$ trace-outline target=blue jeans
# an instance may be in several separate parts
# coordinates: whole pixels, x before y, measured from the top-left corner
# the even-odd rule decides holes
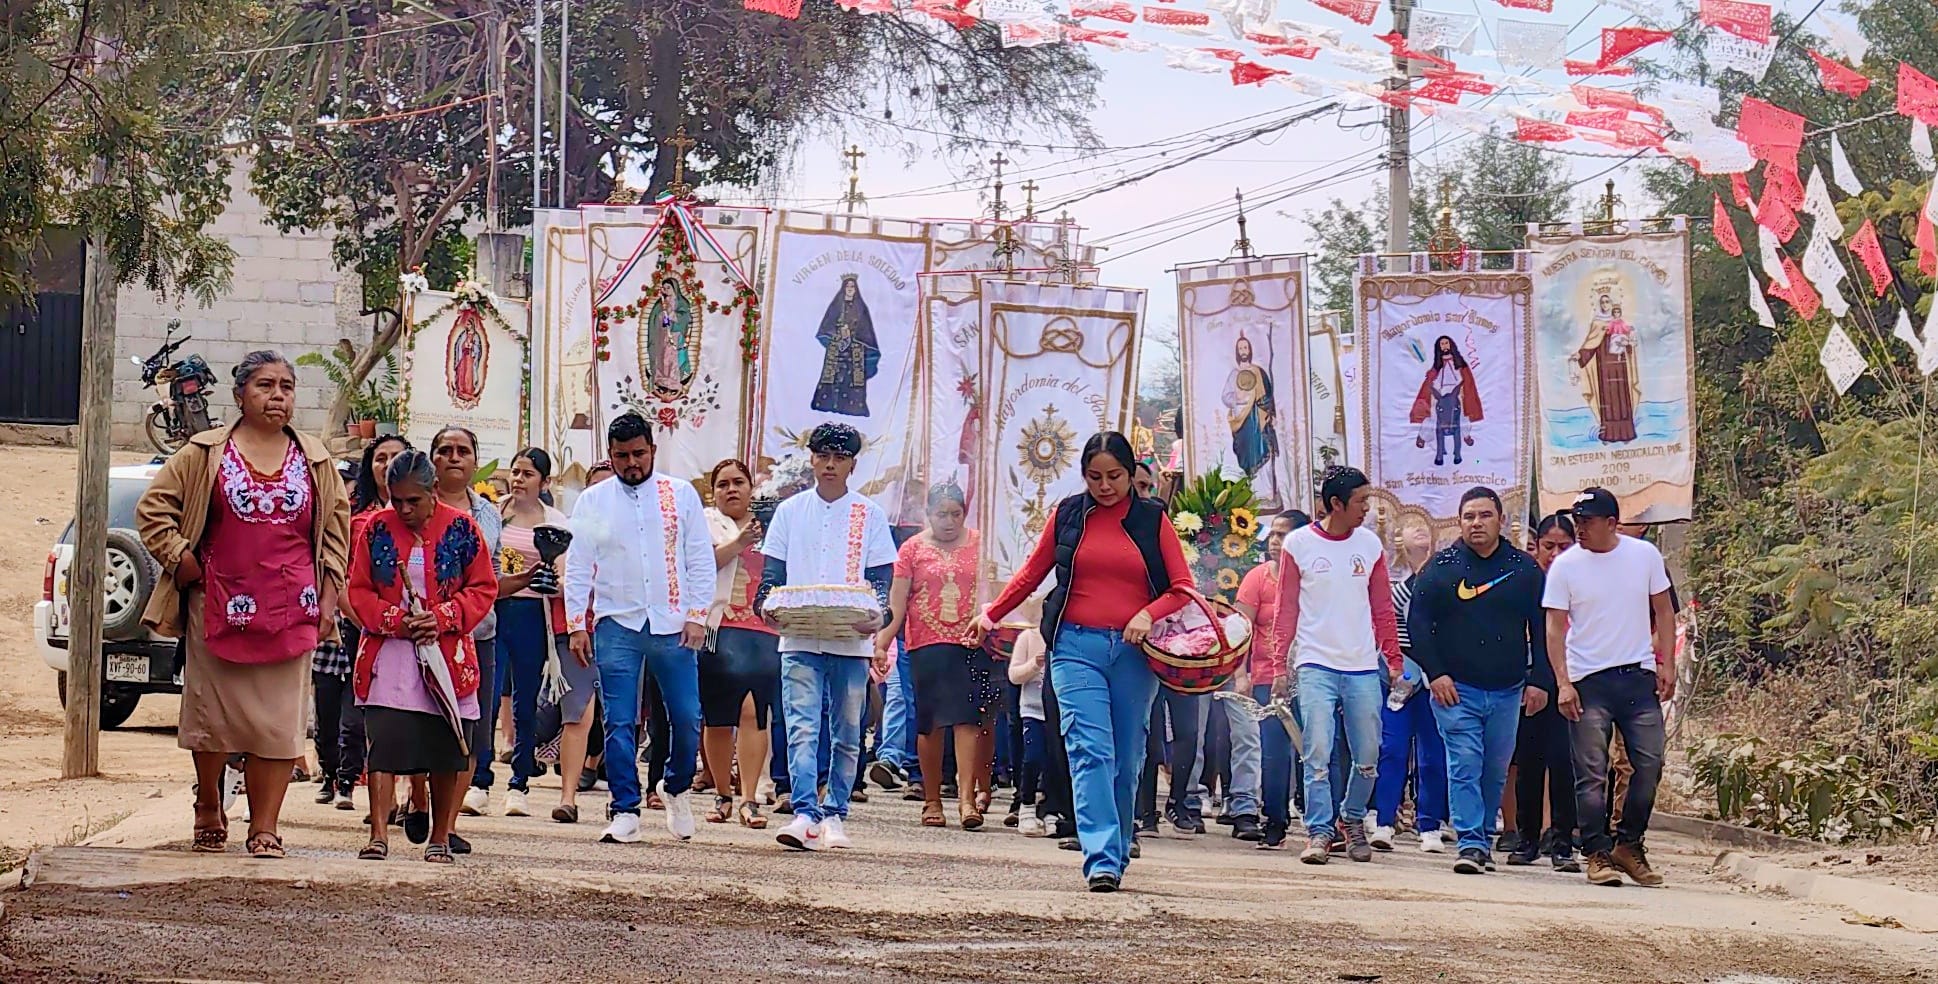
[[[594,632],[594,657],[598,668],[604,713],[604,766],[611,795],[610,814],[638,813],[642,797],[638,760],[638,737],[643,676],[650,673],[662,696],[668,717],[668,755],[664,783],[666,796],[677,796],[689,790],[696,770],[702,723],[698,688],[697,653],[682,646],[678,634],[658,635],[628,629],[610,618],[598,620]]]
[[[1380,672],[1347,673],[1311,665],[1297,667],[1297,697],[1304,725],[1305,827],[1309,838],[1331,838],[1337,831],[1335,821],[1351,824],[1362,822],[1377,775],[1382,701]],[[1335,786],[1341,777],[1331,775],[1338,713],[1343,713],[1345,737],[1351,761],[1348,776],[1344,777],[1344,797],[1335,813]]]
[[[858,774],[863,714],[866,709],[868,659],[818,653],[782,652],[782,699],[787,737],[787,756],[790,790],[795,815],[817,823],[829,816],[847,817],[851,793]],[[829,754],[825,800],[817,801],[817,787],[821,777],[823,736],[828,739]]]
[[[1060,708],[1059,727],[1068,752],[1078,839],[1084,855],[1084,875],[1109,874],[1121,876],[1128,864],[1134,821],[1133,812],[1152,706],[1159,684],[1140,649],[1123,641],[1119,632],[1064,623],[1059,630],[1049,666]]]
[[[537,706],[548,654],[544,600],[528,598],[508,598],[498,602],[499,629],[498,664],[509,669],[515,741],[509,789],[527,791],[530,778],[545,774],[536,759]]]
[[[1395,826],[1409,771],[1409,757],[1417,766],[1417,781],[1415,789],[1416,825],[1420,832],[1438,831],[1448,815],[1448,758],[1430,696],[1424,687],[1415,692],[1398,712],[1381,703],[1382,733],[1374,801],[1378,824],[1385,826]]]
[[[472,786],[489,790],[495,781],[493,770],[498,707],[503,692],[499,685],[500,676],[497,671],[496,638],[484,640],[474,640],[480,671],[480,683],[478,695],[481,718],[476,730],[473,748],[474,771]]]
[[[1187,806],[1194,815],[1200,811],[1199,793],[1204,789],[1205,742],[1203,734],[1213,714],[1222,712],[1227,723],[1229,736],[1230,788],[1225,791],[1224,815],[1259,818],[1262,781],[1262,723],[1247,710],[1230,700],[1218,700],[1207,695],[1211,707],[1201,722],[1195,773],[1199,781],[1194,787]],[[1279,728],[1275,721],[1271,725]]]
[[[877,758],[900,767],[915,781],[919,781],[919,764],[915,749],[914,708],[914,691],[909,659],[901,641],[896,641],[898,656],[895,670],[884,683],[884,702]]]
[[[1458,837],[1458,849],[1489,851],[1494,824],[1515,747],[1520,718],[1523,687],[1489,690],[1456,683],[1458,703],[1446,708],[1434,701],[1432,709],[1445,743],[1449,795],[1453,825]]]
[[[1298,759],[1292,747],[1289,735],[1276,717],[1258,722],[1261,802],[1263,816],[1267,828],[1282,833],[1289,828],[1291,802],[1293,794],[1292,777]],[[1252,698],[1261,705],[1271,702],[1271,684],[1253,684]]]

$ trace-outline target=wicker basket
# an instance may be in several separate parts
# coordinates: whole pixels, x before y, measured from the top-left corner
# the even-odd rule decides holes
[[[867,619],[879,624],[882,614],[878,597],[871,587],[850,585],[804,585],[774,588],[766,599],[766,611],[773,616],[782,634],[816,639],[845,640],[867,638],[869,634],[857,631],[856,624]]]
[[[1149,664],[1165,687],[1182,694],[1202,694],[1218,690],[1242,667],[1252,648],[1250,621],[1228,606],[1217,606],[1193,591],[1190,604],[1175,614],[1159,620],[1141,646]]]

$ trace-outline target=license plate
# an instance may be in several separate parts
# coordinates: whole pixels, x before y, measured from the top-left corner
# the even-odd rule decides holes
[[[149,658],[143,655],[133,654],[111,654],[106,655],[106,667],[105,676],[107,680],[115,682],[146,683],[149,679]]]

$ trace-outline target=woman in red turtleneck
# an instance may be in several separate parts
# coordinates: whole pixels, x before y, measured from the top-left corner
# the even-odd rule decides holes
[[[1150,708],[1159,683],[1138,646],[1156,621],[1182,608],[1194,583],[1179,542],[1158,502],[1131,494],[1133,454],[1124,435],[1105,431],[1087,441],[1081,460],[1087,491],[1061,500],[1029,558],[978,622],[984,633],[1024,601],[1054,570],[1056,581],[1044,603],[1041,631],[1051,652],[1049,683],[1055,694],[1070,763],[1076,824],[1089,888],[1097,892],[1117,891],[1130,854],[1134,790],[1142,765]]]

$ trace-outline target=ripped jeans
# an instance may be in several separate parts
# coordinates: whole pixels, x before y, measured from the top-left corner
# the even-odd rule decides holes
[[[1351,824],[1362,823],[1376,779],[1382,732],[1381,711],[1384,701],[1379,670],[1349,673],[1313,665],[1297,667],[1297,699],[1304,730],[1305,826],[1308,837],[1331,839],[1336,831],[1335,821]],[[1334,783],[1340,778],[1330,775],[1336,731],[1335,708],[1343,713],[1350,764],[1340,816],[1335,817]]]

